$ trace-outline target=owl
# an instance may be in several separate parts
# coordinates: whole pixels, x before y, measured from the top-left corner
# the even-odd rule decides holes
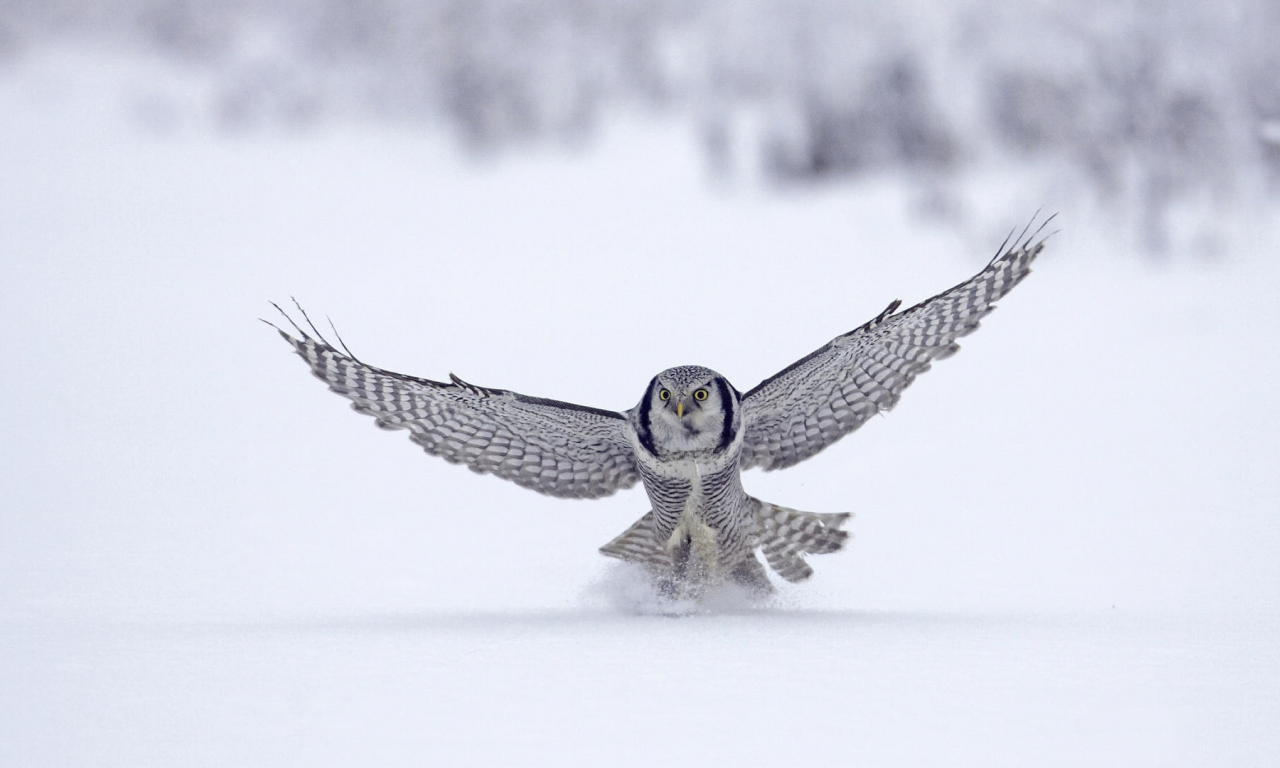
[[[806,556],[837,552],[846,544],[849,513],[810,513],[755,498],[743,489],[742,471],[757,468],[767,471],[789,467],[818,453],[878,414],[890,410],[917,376],[958,350],[957,339],[975,330],[996,302],[1020,282],[1045,243],[1024,233],[1006,241],[989,264],[973,278],[903,311],[898,300],[866,323],[836,338],[744,393],[718,372],[695,364],[668,368],[650,379],[637,406],[621,413],[471,384],[451,374],[448,381],[437,381],[389,371],[358,360],[334,332],[338,348],[327,342],[295,302],[309,333],[277,306],[297,335],[271,324],[331,390],[351,400],[354,410],[373,417],[379,427],[403,431],[429,454],[558,498],[599,498],[642,483],[651,509],[600,550],[604,555],[643,565],[662,594],[697,598],[710,586],[730,582],[762,594],[773,590],[766,566],[787,582],[803,582],[814,573]]]

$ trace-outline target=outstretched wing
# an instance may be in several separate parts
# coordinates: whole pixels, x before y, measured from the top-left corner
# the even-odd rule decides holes
[[[999,300],[1029,273],[1030,262],[1043,250],[1043,241],[1032,244],[1033,237],[1002,250],[977,276],[911,308],[894,314],[901,302],[895,301],[885,311],[864,325],[837,338],[754,388],[742,398],[745,429],[741,468],[785,469],[810,457],[862,425],[874,414],[894,407],[904,389],[935,360],[944,359],[960,349],[955,340],[973,331]]]
[[[451,375],[451,383],[438,382],[387,371],[358,361],[344,346],[342,352],[329,345],[311,325],[312,337],[290,320],[300,339],[276,328],[331,390],[350,399],[354,410],[374,417],[378,426],[389,429],[405,429],[426,452],[483,473],[491,473],[542,493],[562,497],[597,498],[634,485],[640,477],[625,431],[627,422],[621,413],[522,395],[514,392],[471,385]]]

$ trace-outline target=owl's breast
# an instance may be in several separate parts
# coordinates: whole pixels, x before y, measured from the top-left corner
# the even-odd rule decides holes
[[[642,479],[654,510],[655,533],[666,542],[683,520],[688,528],[696,523],[711,530],[718,539],[736,536],[745,512],[746,496],[741,486],[739,469],[736,462],[709,462],[691,458],[665,461],[654,465],[641,464]]]

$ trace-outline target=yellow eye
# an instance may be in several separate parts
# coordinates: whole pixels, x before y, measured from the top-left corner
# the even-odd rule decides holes
[[[658,392],[660,400],[665,401],[669,400],[671,393],[666,389],[662,389]]]
[[[704,401],[708,398],[709,394],[706,389],[698,389],[693,393],[693,397],[698,401]]]

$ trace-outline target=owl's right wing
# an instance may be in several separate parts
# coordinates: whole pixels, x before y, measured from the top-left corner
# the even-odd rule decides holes
[[[276,328],[331,390],[351,400],[354,411],[373,416],[380,428],[409,430],[410,438],[428,453],[481,473],[490,473],[546,495],[595,499],[635,485],[640,476],[626,432],[627,424],[624,414],[467,384],[453,375],[448,383],[413,377],[368,365],[346,351],[331,347],[311,325],[314,338],[286,316],[301,338]]]
[[[765,381],[743,396],[744,440],[740,464],[743,469],[758,467],[768,470],[789,467],[821,451],[866,422],[872,416],[895,406],[903,390],[936,361],[956,353],[958,338],[972,332],[1000,299],[1028,274],[1031,261],[1043,250],[1043,241],[1032,243],[1033,237],[1004,249],[976,276],[909,309],[895,313],[901,303],[894,301],[885,311],[862,326],[839,337]]]

